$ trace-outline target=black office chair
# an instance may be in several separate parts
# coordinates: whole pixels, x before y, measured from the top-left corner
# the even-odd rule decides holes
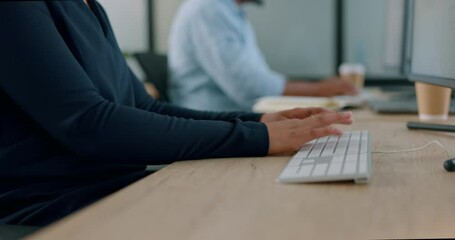
[[[39,230],[39,227],[24,226],[16,225],[4,225],[0,224],[0,240],[12,240],[21,239]]]
[[[143,69],[146,75],[146,81],[154,84],[160,95],[159,99],[160,101],[169,102],[170,100],[167,93],[168,87],[168,69],[167,56],[155,54],[155,53],[148,52],[146,53],[138,53],[134,54],[134,55]]]

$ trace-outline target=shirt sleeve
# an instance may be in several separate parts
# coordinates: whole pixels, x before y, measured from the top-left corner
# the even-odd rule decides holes
[[[245,122],[238,119],[227,121],[193,120],[164,115],[132,107],[118,105],[103,98],[72,54],[56,28],[43,2],[13,2],[1,2],[0,15],[0,71],[3,75],[0,79],[0,89],[15,102],[17,106],[54,139],[79,156],[92,161],[133,164],[167,164],[175,161],[183,160],[222,157],[263,156],[268,152],[268,133],[265,125],[261,123]],[[162,107],[155,107],[158,112],[173,111]]]
[[[284,76],[271,70],[261,55],[255,53],[257,46],[253,46],[244,39],[248,34],[249,24],[247,20],[233,14],[231,9],[224,9],[220,3],[219,5],[209,10],[203,11],[197,16],[193,16],[189,19],[190,35],[191,42],[196,58],[204,70],[231,99],[241,105],[253,106],[255,100],[260,97],[281,95],[284,90],[285,81]]]

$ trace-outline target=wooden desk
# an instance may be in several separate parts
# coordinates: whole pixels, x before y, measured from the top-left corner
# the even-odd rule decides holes
[[[191,239],[197,240],[212,239],[360,239],[455,237],[455,173],[445,172],[442,165],[447,156],[444,150],[434,146],[423,151],[398,154],[372,154],[372,181],[366,185],[356,185],[352,183],[333,183],[284,185],[276,183],[275,179],[291,157],[279,157],[208,160],[176,163],[77,213],[32,236],[32,239]],[[406,130],[405,120],[416,120],[416,116],[376,116],[368,111],[355,112],[356,124],[345,129],[366,129],[370,131],[373,151],[413,148],[421,146],[435,138],[455,150],[455,134]]]

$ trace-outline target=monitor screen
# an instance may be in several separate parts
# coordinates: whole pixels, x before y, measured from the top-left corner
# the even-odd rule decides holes
[[[369,80],[393,80],[406,77],[403,73],[403,64],[402,60],[405,24],[404,23],[406,11],[405,10],[406,5],[404,0],[369,1],[361,0],[343,0],[342,43],[343,45],[342,50],[343,62],[354,63],[361,63],[365,65],[367,76]]]
[[[412,46],[410,80],[414,81],[418,81],[455,88],[455,1],[451,0],[440,0],[436,1],[420,0],[415,0],[414,5],[412,29],[413,29],[411,42]]]

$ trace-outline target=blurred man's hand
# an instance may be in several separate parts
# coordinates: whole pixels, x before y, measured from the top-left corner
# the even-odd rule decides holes
[[[287,82],[284,90],[283,95],[290,96],[308,96],[325,97],[329,97],[343,95],[354,95],[358,94],[358,90],[356,89],[354,85],[349,82],[338,77],[334,77],[318,82],[312,82],[300,80],[301,81],[293,81],[291,80]]]
[[[316,95],[319,96],[327,97],[343,95],[357,95],[358,91],[353,84],[342,79],[338,77],[333,77],[318,83],[315,83],[317,88],[317,92]]]

